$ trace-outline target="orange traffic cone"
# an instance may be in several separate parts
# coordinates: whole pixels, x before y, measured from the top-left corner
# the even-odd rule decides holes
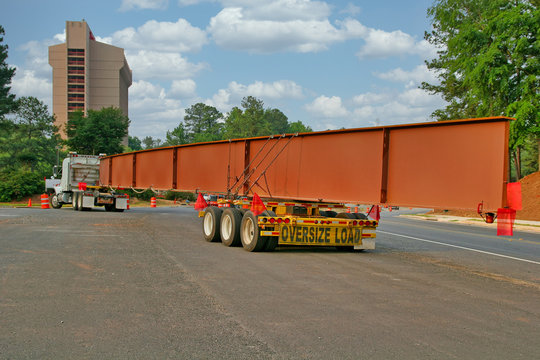
[[[31,207],[32,207],[32,203],[31,198],[28,200],[28,205],[26,206]]]

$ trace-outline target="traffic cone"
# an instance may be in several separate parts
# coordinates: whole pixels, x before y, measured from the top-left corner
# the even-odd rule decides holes
[[[31,207],[32,207],[32,203],[31,198],[28,200],[28,205],[26,206]]]
[[[153,197],[151,199],[151,207],[154,208],[156,207],[156,199],[157,198]]]

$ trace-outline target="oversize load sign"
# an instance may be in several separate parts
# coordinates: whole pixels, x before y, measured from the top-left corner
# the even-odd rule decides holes
[[[304,227],[300,226],[282,226],[280,233],[279,242],[281,244],[304,244],[329,246],[344,245],[362,245],[362,232],[360,228],[316,227],[312,227],[308,226]]]

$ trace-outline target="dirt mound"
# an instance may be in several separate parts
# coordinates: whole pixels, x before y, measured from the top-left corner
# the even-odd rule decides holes
[[[522,210],[518,210],[516,213],[516,219],[540,221],[540,171],[529,175],[520,180],[522,195]],[[451,215],[455,216],[474,217],[474,218],[478,217],[478,213],[471,211],[449,210],[438,209],[433,212],[439,214]]]

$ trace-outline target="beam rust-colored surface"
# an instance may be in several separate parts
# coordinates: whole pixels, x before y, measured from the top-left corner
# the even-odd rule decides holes
[[[101,183],[113,186],[131,187],[135,182],[137,189],[193,191],[225,193],[231,185],[233,194],[238,188],[238,195],[251,195],[257,192],[260,196],[286,199],[364,204],[385,204],[389,205],[455,209],[476,209],[478,202],[484,202],[484,209],[495,210],[506,205],[509,117],[486,118],[306,133],[270,139],[263,137],[168,147],[111,156],[104,158],[101,165]]]

